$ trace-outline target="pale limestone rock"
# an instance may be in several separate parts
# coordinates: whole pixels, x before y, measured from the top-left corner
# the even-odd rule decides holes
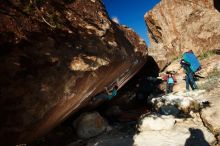
[[[215,138],[213,134],[208,131],[203,125],[202,121],[200,119],[198,114],[192,114],[193,118],[185,119],[178,119],[171,116],[164,117],[166,116],[160,117],[156,116],[153,118],[145,117],[142,121],[140,125],[140,133],[137,134],[133,137],[134,141],[134,146],[183,146],[190,141],[192,143],[195,145],[207,146],[208,142],[210,144],[215,142]],[[155,127],[157,126],[161,128],[155,128],[153,129],[144,127]],[[192,137],[194,137],[193,141]]]
[[[178,109],[183,112],[187,114],[192,110],[199,110],[202,105],[202,101],[205,100],[207,100],[201,95],[204,94],[205,90],[196,90],[198,91],[184,92],[180,91],[178,92],[166,95],[165,96],[152,98],[150,102],[154,105],[156,110],[160,111],[164,114],[169,115],[174,115],[178,114],[178,113],[177,109]],[[176,109],[174,108],[178,108]]]
[[[140,127],[137,129],[142,132],[150,130],[154,131],[153,130],[157,131],[160,130],[168,130],[173,128],[171,127],[173,127],[175,123],[175,119],[171,116],[163,116],[159,117],[158,115],[151,115],[149,116],[144,118],[141,122],[142,122]]]
[[[216,88],[209,93],[206,93],[206,97],[207,97],[209,102],[211,103],[210,106],[211,107],[206,108],[201,111],[201,116],[203,119],[206,125],[207,126],[209,127],[212,132],[213,130],[213,133],[218,134],[220,133],[220,121],[219,123],[220,119],[220,95],[219,97],[220,93],[220,81],[219,79],[219,83],[217,87],[218,88]]]

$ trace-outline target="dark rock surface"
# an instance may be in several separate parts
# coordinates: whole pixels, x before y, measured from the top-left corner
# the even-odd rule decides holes
[[[28,1],[18,0],[6,0],[0,2],[0,71],[0,107],[1,105],[0,145],[12,145],[22,143],[27,143],[44,134],[50,130],[70,115],[88,104],[90,97],[102,91],[104,86],[110,85],[118,78],[120,87],[133,76],[146,61],[147,48],[145,44],[132,30],[114,23],[110,20],[103,4],[100,0],[50,0],[46,1],[42,0],[32,0]]]

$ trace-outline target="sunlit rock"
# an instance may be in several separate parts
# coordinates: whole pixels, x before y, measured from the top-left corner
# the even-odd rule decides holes
[[[70,64],[70,69],[74,71],[90,71],[97,70],[99,67],[108,65],[109,63],[109,61],[101,58],[96,58],[98,57],[92,56],[81,55],[77,57],[74,57]]]
[[[190,145],[195,145],[208,146],[209,144],[213,144],[217,141],[216,140],[213,134],[203,126],[203,124],[198,114],[192,114],[193,118],[179,119],[172,116],[167,116],[149,115],[140,120],[139,129],[140,132],[138,133],[133,137],[135,146],[144,146],[148,145],[157,146],[174,146],[181,145],[179,146]]]
[[[179,110],[180,111],[186,114],[189,114],[190,111],[197,111],[201,108],[203,104],[202,101],[207,99],[200,95],[204,94],[205,90],[196,90],[198,91],[186,92],[182,92],[180,91],[176,93],[165,95],[161,97],[152,98],[149,102],[153,104],[155,109],[159,112],[165,115],[173,115],[177,116],[179,114]]]
[[[192,50],[198,55],[211,50],[218,50],[220,47],[220,13],[218,12],[213,0],[200,0],[198,1],[180,0],[173,1],[169,0],[161,0],[154,8],[145,14],[145,19],[147,26],[149,30],[150,45],[149,54],[152,55],[159,64],[160,68],[162,69],[174,59],[181,55],[184,51]]]

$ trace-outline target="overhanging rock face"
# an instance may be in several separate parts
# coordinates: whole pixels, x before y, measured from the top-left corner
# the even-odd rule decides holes
[[[220,14],[216,5],[213,0],[201,0],[197,1],[187,0],[161,0],[152,10],[145,14],[145,20],[149,30],[149,36],[151,44],[150,43],[149,55],[152,55],[159,64],[160,68],[162,68],[179,55],[181,55],[183,51],[193,50],[197,55],[201,54],[206,51],[211,50],[215,50],[220,48]]]
[[[110,85],[118,78],[121,86],[138,71],[146,61],[147,49],[145,44],[132,30],[114,23],[109,18],[101,0],[66,0],[56,1],[52,0],[46,1],[11,1],[1,1],[0,6],[0,55],[0,86],[1,123],[0,128],[0,145],[9,145],[23,143],[27,143],[44,134],[80,108],[87,105],[90,97],[102,91],[104,86]]]

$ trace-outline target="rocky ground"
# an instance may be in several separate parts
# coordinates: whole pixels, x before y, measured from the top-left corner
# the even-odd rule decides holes
[[[164,72],[169,71],[173,71],[176,73],[177,83],[174,87],[174,93],[167,95],[152,96],[152,98],[148,100],[149,104],[153,105],[153,109],[149,113],[149,105],[145,105],[141,108],[134,107],[134,104],[132,100],[134,96],[131,91],[127,92],[120,98],[127,98],[127,103],[119,101],[119,106],[115,106],[117,101],[109,104],[105,104],[104,107],[108,106],[108,108],[99,110],[95,109],[77,116],[73,117],[74,120],[70,120],[62,124],[55,129],[48,135],[33,144],[37,146],[45,146],[53,143],[54,145],[77,146],[126,146],[133,145],[142,146],[149,145],[160,146],[164,145],[179,146],[183,145],[187,146],[192,145],[199,145],[203,146],[210,145],[217,145],[219,138],[220,124],[219,126],[220,117],[219,112],[220,78],[220,56],[216,54],[212,54],[206,58],[200,58],[202,65],[202,70],[200,71],[200,75],[206,78],[200,78],[197,82],[199,90],[187,92],[185,90],[185,81],[183,80],[184,74],[179,65],[178,59],[168,66]],[[128,110],[132,107],[136,109]],[[55,136],[57,140],[53,140]],[[209,104],[205,103],[208,101]]]
[[[174,61],[165,71],[170,70],[176,72],[177,82],[173,93],[166,95],[151,96],[153,98],[148,99],[148,103],[153,107],[150,112],[143,108],[127,111],[115,106],[107,108],[104,112],[99,110],[99,113],[95,110],[82,114],[71,123],[72,126],[61,125],[49,135],[38,141],[38,143],[33,145],[42,146],[54,143],[54,137],[58,137],[54,145],[77,146],[129,146],[133,145],[138,146],[144,146],[148,145],[157,146],[188,146],[192,145],[201,146],[218,146],[220,138],[220,105],[219,107],[220,102],[219,98],[220,92],[220,56],[216,54],[213,54],[201,60],[202,68],[200,75],[206,78],[200,78],[197,82],[199,88],[198,90],[186,92],[185,89],[185,83],[183,79],[184,75],[179,66],[178,61]],[[108,118],[109,116],[118,119],[115,121]],[[132,95],[129,91],[127,96],[131,99]],[[123,104],[128,108],[128,103]],[[145,105],[146,107],[150,105]]]
[[[141,121],[139,128],[140,133],[134,136],[134,145],[155,145],[153,146],[172,145],[174,146],[179,145],[186,145],[184,146],[193,145],[219,145],[219,134],[220,126],[219,124],[220,118],[219,114],[220,110],[219,106],[220,90],[220,55],[213,55],[201,60],[203,70],[200,71],[200,75],[204,77],[197,82],[199,90],[187,92],[182,89],[185,89],[185,84],[183,79],[182,81],[183,73],[178,64],[177,60],[166,69],[171,71],[171,70],[176,72],[178,82],[175,86],[174,93],[165,96],[154,98],[150,101],[154,104],[155,109],[164,116],[156,114],[149,115],[144,117]]]
[[[171,69],[177,72],[178,83],[176,84],[174,93],[160,97],[154,97],[150,102],[154,103],[155,112],[144,114],[135,127],[130,126],[124,131],[117,127],[112,127],[109,131],[102,135],[90,140],[87,145],[92,146],[121,145],[128,146],[126,145],[147,146],[145,145],[162,146],[166,145],[173,146],[187,146],[194,145],[198,146],[219,145],[220,124],[219,126],[220,116],[219,112],[220,110],[220,102],[219,98],[220,92],[220,55],[213,55],[201,60],[203,70],[200,71],[200,75],[205,77],[197,81],[198,85],[200,89],[195,91],[186,92],[184,80],[182,80],[183,74],[182,70],[178,67],[178,63],[175,62],[166,69]],[[67,146],[74,146],[74,143],[73,143]]]

